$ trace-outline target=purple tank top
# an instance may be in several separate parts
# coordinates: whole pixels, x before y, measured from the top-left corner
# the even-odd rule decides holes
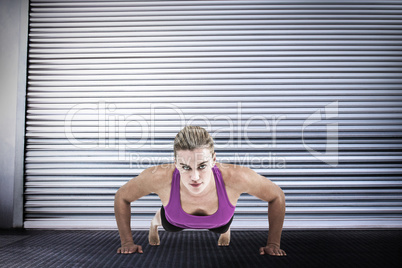
[[[233,216],[235,208],[230,202],[228,198],[222,175],[217,166],[212,167],[214,175],[219,204],[218,209],[214,214],[205,216],[197,216],[186,213],[182,208],[180,198],[180,174],[177,168],[173,173],[170,196],[168,205],[164,207],[166,219],[172,224],[178,227],[188,229],[208,229],[217,228],[227,224]]]

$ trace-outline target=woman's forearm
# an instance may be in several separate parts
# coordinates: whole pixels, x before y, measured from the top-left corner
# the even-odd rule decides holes
[[[121,243],[122,244],[129,243],[133,243],[133,241],[131,229],[131,204],[128,202],[119,197],[119,196],[118,192],[115,197],[114,206],[114,208],[115,216],[119,232]]]
[[[280,246],[281,237],[283,224],[284,220],[286,207],[285,206],[285,197],[282,191],[280,196],[279,196],[271,202],[269,202],[268,212],[269,228],[268,238],[267,245],[270,244],[275,244],[279,246]]]

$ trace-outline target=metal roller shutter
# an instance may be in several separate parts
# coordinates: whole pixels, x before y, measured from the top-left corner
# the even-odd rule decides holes
[[[118,188],[148,166],[171,162],[173,137],[185,124],[202,125],[215,137],[218,161],[249,166],[278,184],[286,192],[287,208],[285,228],[319,228],[402,227],[402,220],[402,89],[402,1],[160,1],[46,1],[32,0],[30,4],[29,71],[27,94],[25,228],[115,228],[113,209],[114,194]],[[241,195],[236,212],[233,228],[267,228],[267,204],[249,195]],[[133,228],[144,229],[161,203],[156,195],[149,195],[133,203]]]

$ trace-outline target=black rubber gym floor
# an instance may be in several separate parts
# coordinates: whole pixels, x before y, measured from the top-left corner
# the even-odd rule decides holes
[[[0,230],[0,267],[62,267],[165,267],[275,267],[378,267],[382,268],[395,267],[402,268],[402,230],[372,230],[284,231],[282,238],[282,247],[287,253],[287,257],[260,256],[258,250],[266,241],[266,231],[232,231],[231,243],[229,247],[217,247],[218,234],[206,231],[185,231],[178,233],[171,233],[160,231],[161,245],[156,247],[149,245],[147,239],[148,231],[138,231],[134,233],[134,238],[137,243],[143,245],[144,254],[121,255],[116,253],[119,243],[118,231],[74,231],[42,230]]]

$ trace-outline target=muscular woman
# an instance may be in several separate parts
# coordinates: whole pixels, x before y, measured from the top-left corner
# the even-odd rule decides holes
[[[137,252],[143,253],[142,246],[134,243],[130,226],[131,216],[131,202],[151,193],[157,193],[162,203],[161,209],[157,211],[151,223],[149,234],[149,244],[157,247],[160,243],[157,227],[162,226],[166,231],[175,232],[185,229],[207,229],[220,234],[218,246],[228,246],[230,242],[230,226],[238,199],[242,193],[248,193],[268,203],[268,212],[269,230],[267,244],[259,249],[261,255],[267,254],[278,256],[286,256],[285,251],[280,248],[281,233],[285,214],[285,197],[283,191],[275,183],[246,167],[229,164],[217,163],[213,139],[205,129],[195,126],[186,126],[176,136],[174,143],[174,163],[166,165],[161,165],[148,168],[120,188],[115,195],[115,214],[122,246],[118,248],[117,253],[129,254]]]

